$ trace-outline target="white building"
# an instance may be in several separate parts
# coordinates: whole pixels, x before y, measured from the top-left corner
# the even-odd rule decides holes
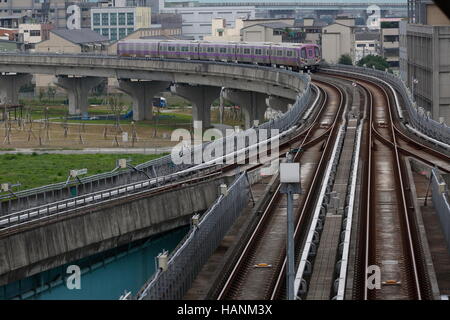
[[[184,36],[192,36],[197,39],[203,39],[204,36],[211,36],[212,23],[213,19],[218,18],[225,19],[227,28],[235,28],[235,21],[239,18],[251,19],[255,18],[255,7],[251,6],[238,6],[234,7],[228,7],[166,7],[164,8],[160,7],[160,12],[165,13],[177,13],[182,15],[182,31]]]
[[[138,29],[145,28],[150,28],[151,24],[151,8],[147,7],[107,7],[103,8],[95,8],[91,9],[91,29],[113,41],[123,38]]]
[[[20,24],[19,27],[19,34],[23,35],[23,42],[26,43],[37,43],[42,41],[43,40],[42,35],[42,25],[40,24]]]
[[[322,28],[322,58],[329,63],[337,63],[342,55],[349,55],[355,63],[355,26],[354,19],[350,18],[337,18],[336,22]]]
[[[362,32],[360,33],[355,33],[355,62],[357,62],[366,56],[371,55],[380,55],[380,43],[379,41],[380,37],[380,33],[368,32]]]

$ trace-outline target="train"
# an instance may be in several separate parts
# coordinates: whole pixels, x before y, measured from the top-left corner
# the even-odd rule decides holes
[[[117,43],[117,56],[148,58],[180,59],[193,60],[204,60],[229,62],[288,68],[294,71],[307,70],[316,71],[321,61],[321,51],[319,46],[315,44],[289,43],[227,42],[191,41],[187,40],[164,40],[137,39],[133,40],[122,40]]]

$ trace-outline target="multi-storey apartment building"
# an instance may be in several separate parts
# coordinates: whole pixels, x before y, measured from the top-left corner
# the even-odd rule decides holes
[[[450,20],[431,0],[409,0],[408,6],[409,8],[408,23],[402,28],[402,60],[401,64],[402,68],[401,73],[405,79],[407,84],[412,90],[418,106],[422,107],[429,112],[433,119],[450,123]]]
[[[387,61],[391,70],[398,73],[399,67],[399,24],[402,18],[381,18],[381,51],[382,55]]]

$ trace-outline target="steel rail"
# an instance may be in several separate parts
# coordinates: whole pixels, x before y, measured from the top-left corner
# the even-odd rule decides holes
[[[240,274],[249,255],[252,251],[251,249],[255,247],[258,241],[263,234],[272,213],[273,208],[277,205],[281,198],[280,190],[281,185],[278,181],[274,192],[266,206],[256,226],[252,232],[238,258],[231,271],[227,276],[224,284],[217,298],[219,300],[225,299],[229,295],[233,285]],[[322,104],[314,118],[311,125],[302,133],[293,138],[293,141],[297,140],[304,134],[303,138],[299,145],[299,150],[303,148],[312,132],[316,127],[315,125],[318,121],[318,120],[328,102],[328,96],[325,90],[321,89],[321,91],[324,97]],[[298,151],[295,155],[294,162],[296,162],[300,160],[302,154]],[[337,118],[338,113],[337,111],[336,116]]]
[[[400,194],[400,219],[403,219],[405,227],[401,229],[406,236],[407,252],[406,252],[413,270],[412,279],[414,286],[414,297],[421,300],[422,296],[420,290],[419,278],[413,239],[412,236],[411,226],[408,217],[408,211],[403,178],[402,173],[400,157],[400,149],[397,142],[395,130],[393,125],[394,121],[392,115],[391,104],[389,96],[383,88],[367,80],[359,80],[361,86],[365,88],[368,92],[370,97],[370,101],[369,142],[367,146],[368,150],[368,156],[369,164],[367,167],[367,184],[366,217],[366,226],[365,259],[364,270],[367,270],[371,264],[371,258],[374,240],[371,236],[373,229],[371,222],[375,217],[373,214],[373,208],[371,194],[373,194],[373,185],[372,181],[373,174],[373,155],[372,151],[373,145],[373,137],[372,132],[378,134],[374,127],[373,110],[374,101],[372,91],[367,88],[367,81],[380,90],[387,101],[387,106],[390,136],[391,136],[393,147],[393,157],[395,161],[395,177],[399,186],[396,191]],[[364,300],[369,300],[369,288],[367,275],[364,275]]]
[[[325,163],[325,159],[328,153],[325,151],[330,149],[331,139],[336,135],[329,134],[324,147],[324,151],[321,156],[315,172],[301,211],[296,223],[296,226],[294,232],[294,240],[297,245],[300,241],[299,237],[301,232],[301,227],[303,227],[307,220],[308,210],[312,204],[310,203],[314,197],[319,181],[319,176],[323,176],[324,170],[321,170]],[[285,280],[284,276],[286,268],[286,259],[285,252],[283,249],[282,254],[282,259],[283,261],[271,293],[270,298],[271,300],[275,300],[280,293],[281,287]],[[334,134],[337,127],[337,123],[339,116],[343,111],[346,101],[344,92],[337,86],[333,84],[328,84],[335,88],[339,94],[340,98],[340,104],[334,120],[331,127]]]

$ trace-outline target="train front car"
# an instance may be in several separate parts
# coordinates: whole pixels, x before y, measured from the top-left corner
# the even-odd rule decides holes
[[[133,40],[122,40],[118,42],[117,47],[117,55],[121,56],[134,57],[139,57],[154,58],[158,57],[158,41],[152,41],[141,39],[135,39]]]
[[[320,48],[318,45],[314,44],[303,44],[300,49],[300,68],[304,70],[308,70],[315,71],[318,69],[321,59],[321,55]]]

